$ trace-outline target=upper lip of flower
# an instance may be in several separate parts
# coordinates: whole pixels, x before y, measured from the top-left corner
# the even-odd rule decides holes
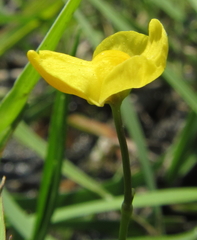
[[[111,96],[128,89],[141,87],[149,83],[161,75],[165,67],[168,50],[168,42],[166,33],[161,23],[157,19],[152,19],[149,25],[149,36],[132,31],[119,32],[110,36],[101,42],[96,49],[93,55],[93,61],[88,61],[82,60],[68,55],[44,50],[37,53],[33,51],[28,51],[28,57],[31,63],[46,81],[54,87],[61,91],[81,97],[85,99],[89,102],[98,106],[103,106]]]

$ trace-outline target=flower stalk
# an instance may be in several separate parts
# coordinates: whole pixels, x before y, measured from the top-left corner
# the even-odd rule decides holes
[[[119,240],[126,240],[127,236],[128,228],[132,211],[132,202],[133,198],[132,191],[132,185],[131,176],[130,161],[129,156],[128,149],[124,132],[121,114],[120,109],[121,103],[117,104],[110,104],[111,107],[114,120],[117,134],[120,146],[122,158],[123,173],[124,181],[124,199],[121,208],[121,217],[119,233]]]

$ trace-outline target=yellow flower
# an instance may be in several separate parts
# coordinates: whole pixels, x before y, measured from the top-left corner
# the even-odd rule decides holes
[[[129,94],[130,89],[135,88],[139,88],[151,82],[161,75],[165,68],[168,51],[168,42],[166,33],[161,23],[157,19],[152,19],[149,25],[149,36],[132,31],[124,31],[113,34],[102,41],[97,47],[94,53],[92,61],[87,61],[74,57],[65,54],[44,50],[37,53],[32,50],[28,51],[28,56],[29,60],[34,67],[47,82],[55,88],[61,91],[69,94],[73,94],[85,99],[90,103],[98,106],[102,106],[106,103],[110,103],[110,99],[117,95],[124,97],[125,93]]]

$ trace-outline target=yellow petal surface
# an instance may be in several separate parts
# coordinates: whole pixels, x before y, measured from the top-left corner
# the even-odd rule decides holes
[[[130,59],[129,59],[116,67],[108,74],[103,82],[101,94],[100,101],[106,101],[106,99],[115,94],[129,89],[142,87],[151,82],[157,78],[161,75],[165,68],[168,51],[168,42],[166,33],[161,23],[157,19],[152,19],[149,25],[149,36],[148,36],[131,31],[127,32],[119,32],[105,39],[96,49],[94,53],[94,58],[96,58],[98,54],[107,48],[110,49],[117,49],[126,53],[130,55]]]
[[[87,100],[89,103],[101,106],[110,101],[110,97],[115,94],[134,88],[139,88],[151,82],[161,75],[165,67],[168,50],[168,42],[166,33],[161,23],[157,19],[152,19],[149,25],[149,36],[132,31],[119,32],[107,38],[99,44],[94,53],[92,61],[87,61],[64,54],[45,50],[37,52],[30,50],[28,53],[29,60],[34,67],[47,82],[55,88],[63,92],[76,95]]]
[[[152,19],[149,24],[149,36],[132,31],[127,31],[119,32],[108,37],[101,42],[97,47],[94,53],[93,58],[101,52],[107,50],[113,50],[111,49],[122,51],[126,53],[131,56],[140,55],[144,55],[145,57],[154,61],[157,66],[161,66],[165,69],[165,65],[168,51],[168,41],[166,33],[161,23],[156,19]]]
[[[139,33],[134,31],[120,31],[108,37],[101,42],[94,51],[93,58],[97,56],[100,53],[107,50],[118,50],[126,53],[131,56],[138,55],[139,55],[143,52],[147,45],[148,40],[148,36]]]
[[[114,50],[106,51],[101,53],[92,61],[87,61],[64,54],[54,52],[45,50],[38,53],[34,51],[30,50],[27,55],[29,60],[34,67],[47,82],[52,86],[60,91],[70,94],[76,95],[87,100],[89,103],[94,104],[98,106],[103,106],[104,102],[100,103],[101,89],[103,82],[108,74],[119,64],[130,58],[126,53]]]
[[[70,94],[76,95],[87,100],[89,100],[88,94],[89,90],[89,85],[97,83],[97,77],[95,74],[92,62],[83,60],[64,54],[45,50],[37,52],[30,50],[27,55],[29,60],[34,67],[47,82],[52,86],[60,91]]]
[[[101,102],[105,101],[111,96],[122,91],[134,88],[138,88],[142,87],[156,79],[161,73],[164,69],[159,68],[150,60],[149,60],[143,56],[139,55],[131,58],[130,58],[121,64],[119,65],[112,71],[108,74],[103,83],[101,92],[100,101]]]
[[[168,42],[167,35],[162,25],[158,20],[154,19],[150,22],[149,27],[149,37],[147,45],[143,53],[141,54],[144,56],[148,59],[151,59],[158,67],[165,68],[168,51]]]

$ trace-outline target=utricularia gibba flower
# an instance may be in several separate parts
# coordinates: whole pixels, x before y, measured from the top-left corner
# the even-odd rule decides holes
[[[145,35],[134,31],[124,31],[118,32],[106,38],[99,44],[94,52],[92,60],[90,61],[83,60],[66,54],[45,50],[39,51],[38,53],[32,50],[28,51],[28,59],[34,67],[40,74],[50,85],[59,90],[66,93],[75,95],[85,99],[90,103],[98,106],[102,106],[106,103],[108,103],[117,95],[123,98],[129,93],[132,88],[140,88],[153,81],[161,75],[165,68],[168,51],[168,41],[166,33],[160,21],[152,19],[149,24],[149,35]]]

